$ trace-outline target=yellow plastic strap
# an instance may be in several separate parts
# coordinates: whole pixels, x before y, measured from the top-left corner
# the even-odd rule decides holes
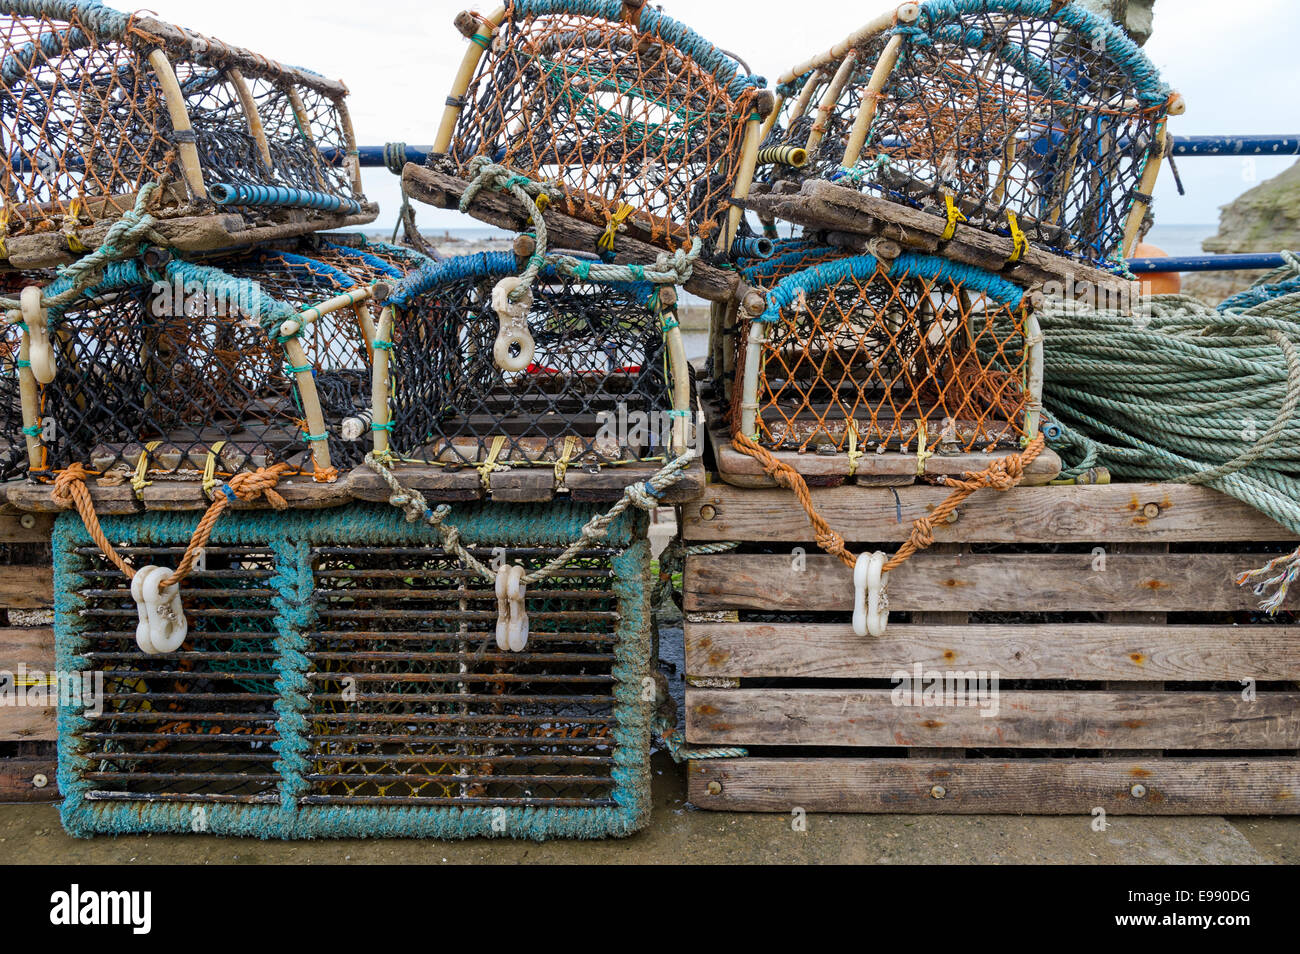
[[[933,452],[927,450],[927,424],[925,419],[917,419],[917,468],[916,472],[918,476],[924,475],[925,471],[925,463],[930,457],[934,456]]]
[[[1016,214],[1008,209],[1007,214],[1010,233],[1014,248],[1013,254],[1008,260],[1009,265],[1019,262],[1030,247],[1029,241],[1019,226]]]
[[[614,248],[618,228],[631,214],[635,209],[624,202],[615,213],[610,217],[605,231],[598,241],[598,246],[601,250],[612,252]]]
[[[0,259],[7,259],[9,255],[5,241],[8,234],[9,216],[9,210],[6,205],[5,207],[0,208]]]
[[[967,218],[956,205],[952,196],[945,193],[944,197],[947,217],[947,225],[941,237],[942,242],[950,241],[954,237],[957,224],[968,222]]]
[[[570,435],[565,438],[563,450],[559,458],[554,465],[554,472],[557,490],[563,489],[567,468],[577,445],[577,437]]]
[[[848,449],[847,454],[849,466],[849,477],[855,477],[858,463],[865,454],[858,450],[858,441],[859,435],[856,420],[851,418],[848,423]]]
[[[550,196],[547,193],[543,192],[537,195],[534,199],[534,203],[540,213],[545,213],[551,202]],[[531,216],[530,216],[526,224],[535,226],[536,224]]]
[[[63,226],[63,233],[66,239],[69,251],[79,255],[90,250],[80,240],[75,233],[75,229],[79,224],[79,220],[82,200],[79,196],[71,200],[68,210],[64,217]]]
[[[497,459],[505,445],[507,439],[504,435],[494,436],[487,458],[480,464],[476,466],[485,489],[490,489],[490,473],[499,470],[508,470],[506,466],[497,463]]]
[[[202,486],[205,496],[211,499],[214,490],[219,482],[215,477],[217,456],[227,443],[223,440],[215,443],[209,449],[205,462]]]
[[[148,471],[148,457],[161,445],[163,441],[154,441],[146,444],[144,450],[138,459],[136,471],[131,481],[132,487],[137,498],[141,497],[144,489],[153,483],[145,478]]]

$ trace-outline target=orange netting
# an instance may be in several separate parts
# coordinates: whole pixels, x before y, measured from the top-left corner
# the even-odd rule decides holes
[[[631,233],[660,245],[679,243],[689,235],[706,239],[720,231],[732,192],[756,89],[717,49],[649,7],[622,18],[618,2],[547,3],[518,0],[508,6],[505,21],[487,48],[467,92],[449,152],[453,172],[466,176],[470,160],[481,155],[531,177],[556,181],[562,189],[564,212],[603,225],[621,222]]]
[[[778,285],[763,319],[771,323],[762,348],[754,398],[757,408],[754,436],[762,446],[783,450],[848,450],[853,443],[859,451],[895,450],[913,441],[924,422],[927,447],[951,452],[1017,446],[1027,433],[1029,351],[1024,328],[1027,314],[1018,291],[993,276],[949,265],[929,269],[918,264],[940,260],[906,255],[888,269],[867,256],[840,260],[799,273]],[[736,382],[745,381],[748,322],[742,322],[736,333]],[[744,390],[738,385],[732,389],[732,432],[740,433]]]

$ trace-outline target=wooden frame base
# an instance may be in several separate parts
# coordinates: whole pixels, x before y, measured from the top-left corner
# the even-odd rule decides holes
[[[775,458],[792,467],[803,476],[810,486],[835,487],[845,484],[864,488],[906,486],[923,481],[925,476],[959,476],[986,468],[995,460],[1019,452],[1012,450],[988,453],[936,454],[925,461],[924,475],[917,474],[917,455],[892,452],[881,454],[869,452],[852,469],[846,452],[825,456],[813,452],[773,451]],[[722,420],[722,409],[714,405],[710,410],[708,432],[719,476],[725,483],[744,488],[771,488],[779,485],[767,475],[759,461],[735,449],[730,431]],[[1058,476],[1063,466],[1057,454],[1046,448],[1026,470],[1025,486],[1045,485]]]
[[[628,485],[649,479],[663,467],[660,462],[639,462],[601,468],[593,472],[576,464],[570,465],[560,486],[552,466],[518,467],[492,472],[486,488],[478,471],[472,467],[455,468],[404,464],[395,465],[394,472],[404,486],[421,491],[430,502],[459,502],[490,499],[502,503],[543,503],[564,495],[579,502],[612,503],[621,497]],[[170,479],[151,475],[152,482],[138,497],[129,482],[107,486],[92,479],[88,485],[97,511],[105,515],[157,511],[190,511],[206,509],[212,501],[203,493],[201,477],[196,473],[189,479]],[[388,501],[391,491],[379,476],[363,465],[328,483],[319,483],[307,474],[283,479],[275,488],[293,509],[320,509],[341,506],[355,500],[383,503]],[[53,501],[53,484],[21,481],[2,486],[10,505],[18,510],[41,514],[56,513],[64,509]],[[666,491],[663,500],[665,506],[692,500],[704,492],[706,479],[703,463],[696,458],[679,482]],[[250,503],[236,502],[235,509],[265,509],[270,506],[264,499]]]
[[[775,191],[749,197],[740,204],[764,218],[780,218],[821,234],[828,243],[838,245],[851,252],[866,252],[869,239],[883,238],[905,249],[941,255],[954,261],[992,271],[1026,289],[1056,284],[1063,293],[1075,298],[1080,292],[1110,301],[1136,301],[1139,296],[1138,283],[1097,268],[1031,246],[1017,264],[1008,264],[1016,249],[1010,238],[959,225],[950,241],[941,240],[947,223],[944,218],[823,180],[807,180],[797,192]]]
[[[366,225],[374,221],[379,213],[378,204],[370,203],[360,213],[352,215],[326,215],[298,209],[283,210],[275,215],[277,222],[251,227],[241,215],[228,211],[215,211],[210,214],[159,220],[155,229],[182,253],[203,253],[244,247],[298,237],[317,232]],[[70,263],[79,257],[68,250],[66,236],[58,231],[38,234],[8,237],[4,243],[8,253],[5,263],[13,269],[42,269]],[[87,248],[94,249],[102,243],[112,223],[105,223],[77,230],[76,235]]]

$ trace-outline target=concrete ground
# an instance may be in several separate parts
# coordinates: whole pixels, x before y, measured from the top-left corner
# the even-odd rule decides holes
[[[1205,864],[1300,864],[1300,818],[1111,818],[1108,832],[1091,831],[1091,817],[808,815],[806,832],[793,832],[788,815],[724,814],[696,810],[685,802],[685,771],[661,753],[655,756],[654,813],[648,829],[628,839],[599,842],[525,842],[482,840],[459,842],[400,841],[265,842],[194,835],[73,839],[62,832],[56,805],[0,805],[0,862],[14,864],[79,863],[93,864],[478,863],[788,863]]]

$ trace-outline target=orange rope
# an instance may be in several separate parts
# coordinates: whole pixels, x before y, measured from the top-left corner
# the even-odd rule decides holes
[[[280,463],[269,467],[235,475],[226,484],[232,494],[221,493],[208,508],[196,528],[177,568],[161,585],[166,588],[183,581],[190,573],[199,555],[208,542],[218,520],[234,499],[252,501],[263,495],[276,510],[285,510],[288,502],[274,489],[281,477],[293,469],[289,464]],[[54,502],[63,507],[75,507],[92,539],[104,555],[131,580],[137,572],[116,551],[103,532],[86,481],[88,473],[81,463],[74,463],[57,475],[52,494]]]
[[[135,571],[115,550],[102,531],[85,479],[88,473],[82,464],[74,463],[59,474],[55,481],[52,496],[55,503],[63,507],[76,507],[89,534],[102,553],[130,579],[134,579]]]
[[[1033,438],[1021,453],[997,459],[983,470],[968,474],[965,479],[946,478],[943,484],[957,489],[928,514],[915,520],[909,537],[882,569],[886,573],[898,568],[917,552],[927,548],[934,543],[933,531],[935,526],[946,521],[949,515],[972,494],[986,487],[1001,491],[1010,489],[1023,482],[1025,469],[1040,455],[1046,445],[1041,433]],[[843,537],[831,527],[816,510],[807,484],[799,473],[745,435],[738,434],[733,437],[733,447],[759,462],[766,474],[783,486],[793,490],[815,531],[814,539],[817,545],[852,569],[856,564],[856,559],[846,548]]]

